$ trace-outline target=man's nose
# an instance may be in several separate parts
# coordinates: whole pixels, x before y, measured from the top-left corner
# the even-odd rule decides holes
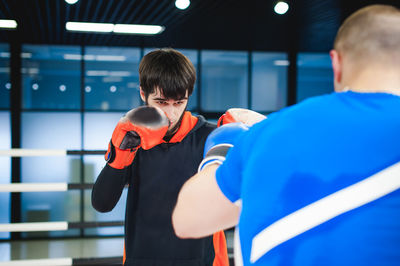
[[[175,119],[177,116],[177,112],[176,108],[172,107],[174,106],[169,105],[164,108],[164,111],[169,119],[170,120],[175,121]]]

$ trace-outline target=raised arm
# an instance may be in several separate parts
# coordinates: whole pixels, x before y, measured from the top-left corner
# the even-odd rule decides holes
[[[105,156],[107,163],[98,177],[92,191],[92,204],[95,209],[101,212],[107,212],[112,210],[117,203],[130,174],[129,167],[133,162],[136,152],[139,148],[150,149],[162,142],[163,137],[167,131],[169,123],[168,119],[164,113],[158,108],[144,106],[129,111],[125,116],[121,118],[113,132],[108,150]]]

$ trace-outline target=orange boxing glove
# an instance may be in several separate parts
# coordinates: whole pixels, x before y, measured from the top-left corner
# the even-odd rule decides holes
[[[267,117],[265,116],[252,110],[241,108],[230,108],[220,117],[217,123],[218,127],[225,124],[237,122],[241,122],[248,126],[252,126],[252,125],[261,121]]]
[[[169,124],[169,120],[161,109],[155,107],[143,106],[131,110],[121,118],[113,132],[105,158],[108,164],[112,167],[118,169],[122,169],[131,164],[135,156],[137,150],[140,148],[147,150],[161,143],[168,129]]]

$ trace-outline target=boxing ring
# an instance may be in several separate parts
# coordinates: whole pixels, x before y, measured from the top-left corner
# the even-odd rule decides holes
[[[124,225],[124,221],[90,222],[79,222],[57,221],[51,222],[44,221],[40,222],[14,223],[0,224],[0,232],[18,232],[65,231],[71,229],[100,228],[98,227],[115,227]],[[0,266],[46,266],[89,265],[122,265],[122,256],[114,256],[112,257],[100,257],[78,258],[67,257],[59,258],[48,258],[24,260],[20,260],[0,261]],[[8,192],[11,193],[34,192],[58,192],[83,189],[91,189],[93,184],[72,183],[60,182],[58,183],[18,183],[0,184],[0,193]],[[83,155],[103,155],[107,152],[103,150],[82,151],[78,150],[48,149],[10,149],[6,150],[0,150],[0,156],[13,157],[54,156]],[[233,249],[228,246],[228,254],[231,259],[233,256]]]
[[[65,231],[71,229],[95,228],[102,227],[108,227],[123,226],[125,221],[90,222],[79,222],[57,221],[52,222],[44,221],[42,222],[12,223],[0,224],[0,232],[24,232],[55,231]],[[53,266],[80,265],[122,265],[122,256],[115,257],[103,257],[81,258],[63,257],[65,258],[48,258],[25,260],[20,260],[0,261],[0,266],[30,266],[39,265],[44,266],[49,265]],[[30,192],[50,192],[65,191],[81,189],[91,189],[94,184],[68,183],[18,183],[0,184],[0,193],[7,192],[13,193]],[[104,155],[106,151],[100,150],[91,151],[69,150],[53,149],[55,150],[23,149],[9,149],[7,150],[0,150],[0,156],[15,157],[44,156],[57,156],[80,155]]]

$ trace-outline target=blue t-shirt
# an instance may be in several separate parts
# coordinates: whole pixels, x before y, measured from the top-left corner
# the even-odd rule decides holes
[[[361,189],[360,182],[388,167],[400,162],[400,97],[384,93],[358,93],[350,91],[315,97],[271,115],[268,119],[255,125],[241,136],[229,152],[223,165],[218,168],[216,175],[217,182],[221,190],[231,202],[242,200],[242,210],[238,226],[244,265],[400,265],[400,190],[396,188],[374,199],[362,203],[348,210],[340,210],[335,214],[336,208],[350,205],[382,188],[381,181],[363,191],[349,190],[354,188]],[[330,205],[320,200],[326,197],[331,200]],[[313,220],[327,219],[313,225]],[[257,236],[264,237],[264,243]],[[345,188],[347,193],[345,198],[343,193]],[[400,175],[395,178],[400,181]]]

